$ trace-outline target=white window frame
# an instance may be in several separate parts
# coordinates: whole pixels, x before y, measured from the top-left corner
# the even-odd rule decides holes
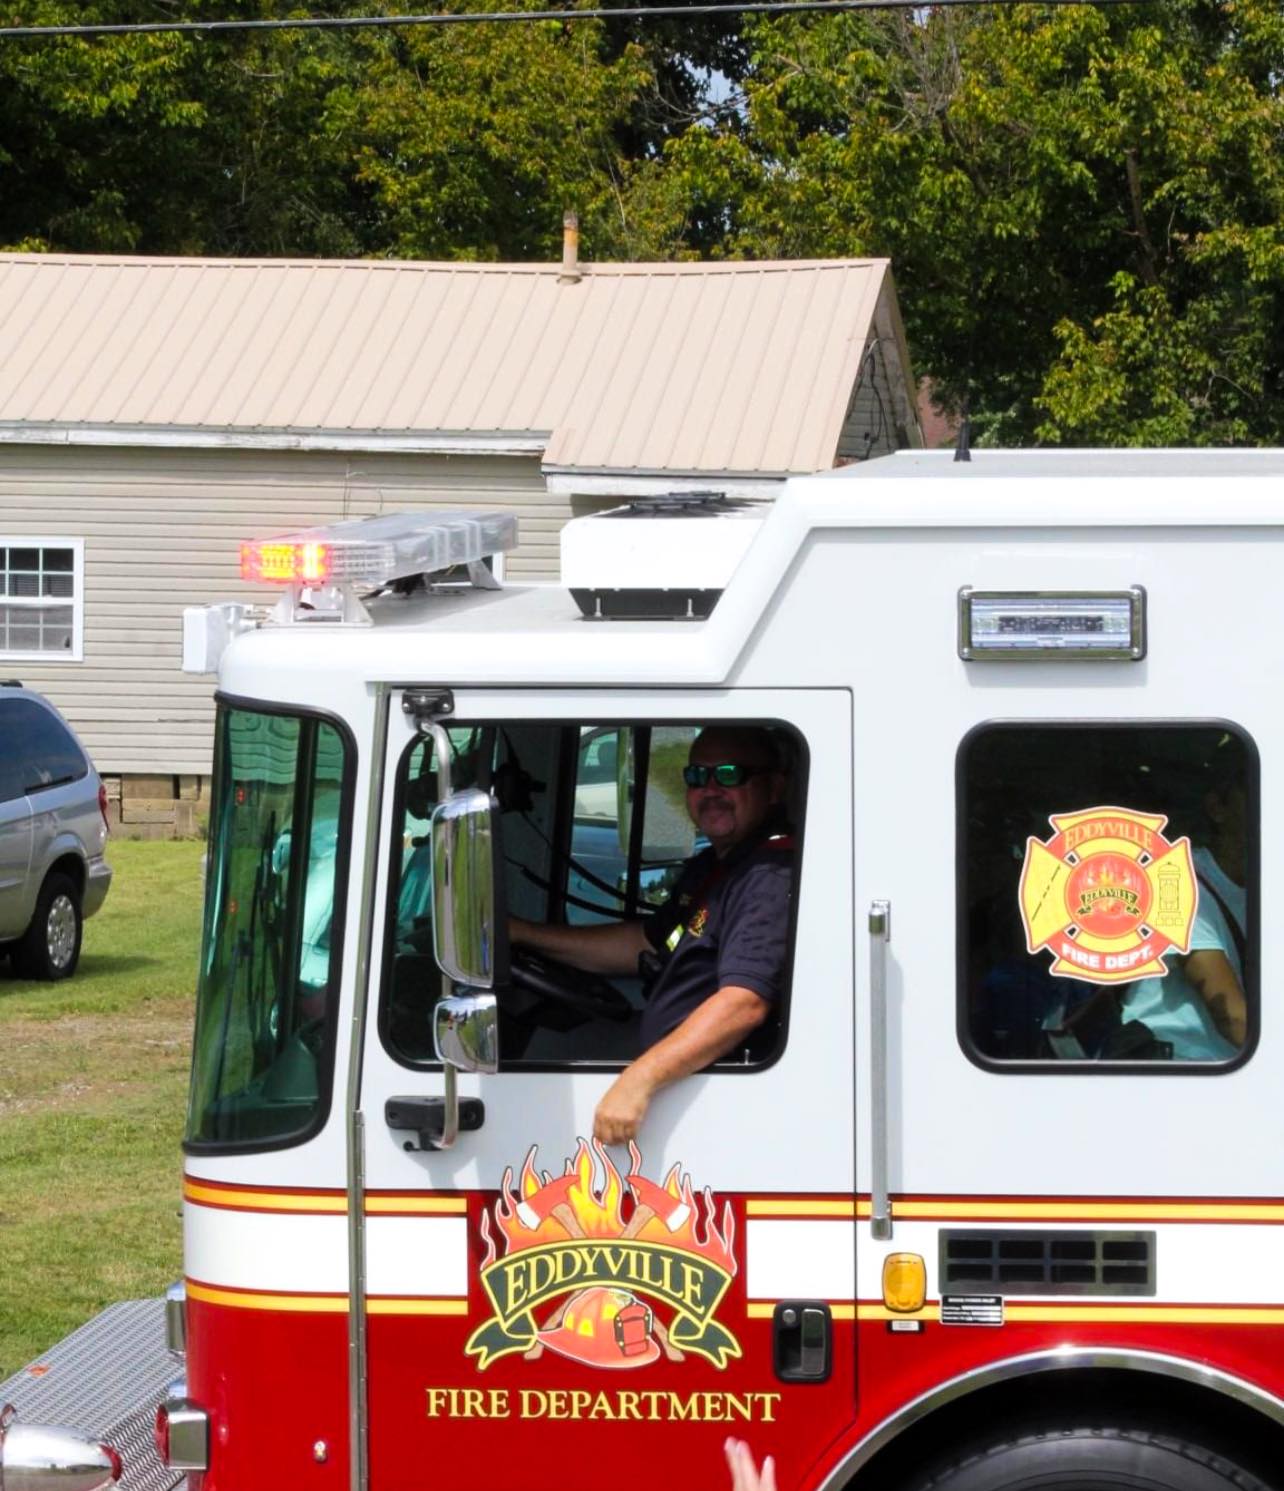
[[[56,664],[83,662],[83,591],[84,539],[58,535],[7,534],[0,531],[0,548],[49,548],[70,549],[73,559],[73,592],[70,602],[72,609],[72,644],[70,649],[62,651],[0,648],[0,661],[26,661]],[[0,594],[0,605],[38,610],[67,606],[68,600],[63,597],[16,597]]]

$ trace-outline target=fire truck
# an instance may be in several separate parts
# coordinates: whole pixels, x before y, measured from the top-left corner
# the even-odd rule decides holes
[[[1263,919],[1284,868],[1275,841],[1284,727],[1269,657],[1284,623],[1284,452],[910,452],[789,483],[773,503],[691,493],[629,503],[564,529],[561,585],[508,585],[500,575],[516,526],[506,514],[393,514],[246,544],[242,573],[281,588],[275,608],[197,607],[185,617],[185,665],[219,674],[212,815],[184,1177],[185,1273],[168,1312],[185,1371],[157,1415],[162,1453],[195,1491],[419,1491],[448,1481],[545,1491],[721,1488],[728,1435],[775,1459],[780,1491],[1279,1487],[1284,1481],[1284,1050],[1266,1002],[1275,964]],[[794,847],[786,993],[744,1045],[658,1095],[628,1147],[593,1140],[594,1106],[638,1050],[645,980],[594,976],[508,945],[508,917],[593,926],[652,915],[701,841],[686,811],[682,770],[700,730],[753,725],[776,741]]]

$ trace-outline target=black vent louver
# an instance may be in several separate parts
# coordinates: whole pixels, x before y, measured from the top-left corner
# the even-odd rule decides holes
[[[940,1276],[942,1293],[977,1293],[1011,1295],[1153,1295],[1155,1291],[1155,1232],[1139,1231],[948,1229],[940,1233]]]

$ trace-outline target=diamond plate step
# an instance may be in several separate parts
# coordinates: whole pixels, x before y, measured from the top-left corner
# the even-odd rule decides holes
[[[170,1491],[186,1478],[162,1465],[156,1453],[152,1435],[153,1415],[170,1381],[181,1374],[181,1367],[165,1347],[164,1300],[148,1299],[114,1304],[0,1385],[0,1405],[9,1402],[16,1406],[19,1422],[61,1425],[110,1444],[121,1454],[124,1468],[119,1491]]]

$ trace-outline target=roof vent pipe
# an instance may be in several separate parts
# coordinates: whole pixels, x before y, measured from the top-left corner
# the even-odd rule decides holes
[[[558,283],[563,284],[573,284],[581,281],[582,273],[578,257],[579,243],[579,226],[577,213],[568,209],[563,216],[563,246],[561,272]]]

